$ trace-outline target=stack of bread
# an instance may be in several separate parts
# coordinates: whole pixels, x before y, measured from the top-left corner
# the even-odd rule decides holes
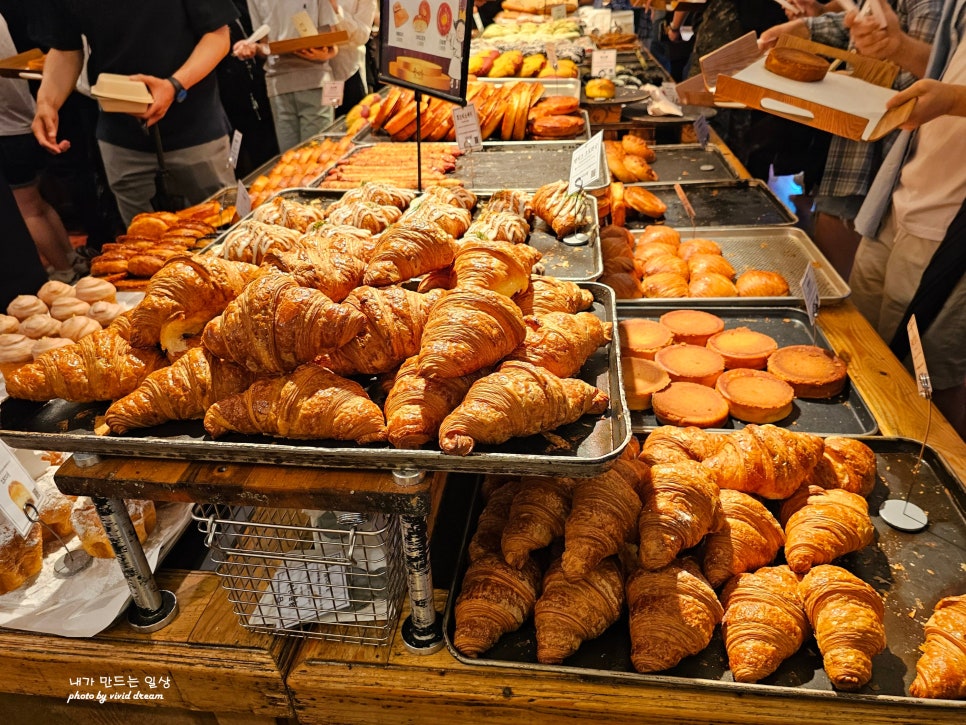
[[[319,186],[326,189],[352,190],[363,184],[374,182],[412,189],[416,189],[420,180],[424,187],[435,186],[460,186],[462,182],[447,175],[456,169],[456,160],[461,153],[453,143],[422,143],[420,159],[415,143],[377,143],[369,146],[364,146],[342,159],[330,169]],[[416,172],[421,168],[421,180]],[[421,166],[416,165],[419,159]]]

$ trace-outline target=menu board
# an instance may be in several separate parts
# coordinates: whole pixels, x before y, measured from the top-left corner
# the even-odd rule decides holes
[[[465,102],[469,49],[468,0],[381,0],[380,59],[380,81],[403,86],[434,96],[460,103]]]

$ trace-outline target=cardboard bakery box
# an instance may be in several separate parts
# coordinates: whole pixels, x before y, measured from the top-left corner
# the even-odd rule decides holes
[[[91,89],[91,94],[99,103],[102,110],[106,112],[131,113],[135,114],[145,112],[154,100],[146,85],[142,82],[130,80],[129,76],[109,73],[100,73]]]
[[[764,68],[765,54],[758,51],[756,40],[753,53],[745,36],[700,59],[705,85],[714,91],[715,103],[737,103],[854,140],[875,141],[896,128],[910,116],[915,100],[893,109],[886,109],[886,102],[896,93],[891,87],[898,72],[897,65],[788,35],[780,37],[776,47],[793,47],[831,59],[832,67],[822,80],[815,82],[796,81],[775,74]]]
[[[339,45],[347,43],[349,39],[348,32],[344,30],[333,30],[303,37],[294,38],[270,42],[269,47],[270,53],[276,55],[292,53],[299,50]]]

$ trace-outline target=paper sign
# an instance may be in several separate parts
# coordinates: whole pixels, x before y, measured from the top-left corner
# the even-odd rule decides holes
[[[318,34],[318,30],[314,22],[305,10],[301,10],[293,15],[292,22],[297,31],[301,37],[309,37]]]
[[[237,184],[235,205],[237,214],[239,218],[243,218],[250,214],[252,210],[252,202],[251,197],[246,187],[242,181],[238,180]]]
[[[631,34],[635,34],[634,13],[632,10],[624,10],[620,11],[612,11],[610,27],[612,31]]]
[[[676,89],[676,85],[674,82],[664,81],[660,87],[666,98],[672,103],[678,106],[682,105]]]
[[[566,18],[567,13],[565,4],[555,4],[550,7],[550,16],[552,20],[561,20]]]
[[[911,358],[913,363],[918,391],[920,396],[928,399],[931,398],[931,384],[915,316],[916,315],[912,315],[907,325],[907,333],[909,338]]]
[[[588,33],[597,33],[602,34],[610,32],[611,24],[611,15],[612,11],[609,9],[593,9],[586,15],[585,23]]]
[[[322,105],[338,106],[342,104],[344,91],[344,81],[328,81],[323,83],[322,92]]]
[[[233,133],[228,159],[228,166],[233,169],[236,168],[239,156],[242,139],[242,133],[236,129]]]
[[[24,505],[28,503],[38,504],[39,498],[35,486],[35,482],[10,448],[0,441],[0,512],[16,529],[22,536],[26,536],[33,524],[24,512]]]
[[[558,65],[558,60],[556,52],[556,43],[551,41],[546,44],[545,52],[548,64],[552,68],[556,69]]]
[[[477,110],[474,104],[470,103],[463,107],[457,107],[453,109],[452,114],[457,145],[463,152],[481,150],[483,147],[481,130]]]
[[[613,78],[615,74],[617,57],[617,51],[613,49],[607,49],[605,50],[596,50],[592,53],[591,62],[591,76],[595,78],[607,77],[608,78]]]
[[[603,133],[601,130],[589,140],[573,151],[572,155],[568,193],[573,193],[580,189],[594,188],[600,186],[609,180],[610,175],[603,144]]]
[[[807,264],[801,281],[801,285],[806,311],[808,315],[810,324],[814,331],[816,320],[820,305],[820,298],[817,281],[814,270],[811,264]]]
[[[702,114],[694,121],[693,125],[699,145],[705,146],[709,143],[711,130],[706,116]]]

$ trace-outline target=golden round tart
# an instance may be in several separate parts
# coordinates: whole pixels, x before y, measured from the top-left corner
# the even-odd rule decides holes
[[[674,336],[671,330],[659,322],[653,320],[633,318],[620,321],[618,325],[622,355],[653,360],[657,351],[671,344],[674,340]]]
[[[764,369],[770,355],[778,349],[776,341],[768,335],[752,330],[746,327],[741,327],[723,331],[708,338],[707,347],[723,356],[726,369],[741,368]]]
[[[729,407],[727,402],[714,388],[687,382],[673,382],[666,388],[652,395],[652,405],[657,421],[664,425],[693,426],[702,428],[721,427],[729,418]]]
[[[671,310],[660,317],[660,322],[672,331],[675,341],[698,345],[706,345],[708,338],[724,329],[724,322],[720,317],[702,310],[691,309]]]
[[[680,343],[659,350],[655,356],[655,362],[666,370],[672,382],[689,382],[711,387],[724,370],[724,360],[721,355],[705,347]]]
[[[715,388],[728,403],[731,416],[748,423],[765,424],[782,420],[792,412],[795,394],[793,389],[788,383],[765,371],[737,368],[723,373],[717,380]]]
[[[651,360],[635,357],[622,357],[621,364],[624,388],[629,410],[642,411],[650,409],[652,405],[652,394],[668,386],[671,381],[666,371]]]
[[[772,374],[788,383],[794,390],[797,397],[804,398],[830,398],[841,393],[847,380],[847,364],[831,352],[816,346],[806,345],[795,345],[781,348],[770,356],[767,363],[767,368]]]

